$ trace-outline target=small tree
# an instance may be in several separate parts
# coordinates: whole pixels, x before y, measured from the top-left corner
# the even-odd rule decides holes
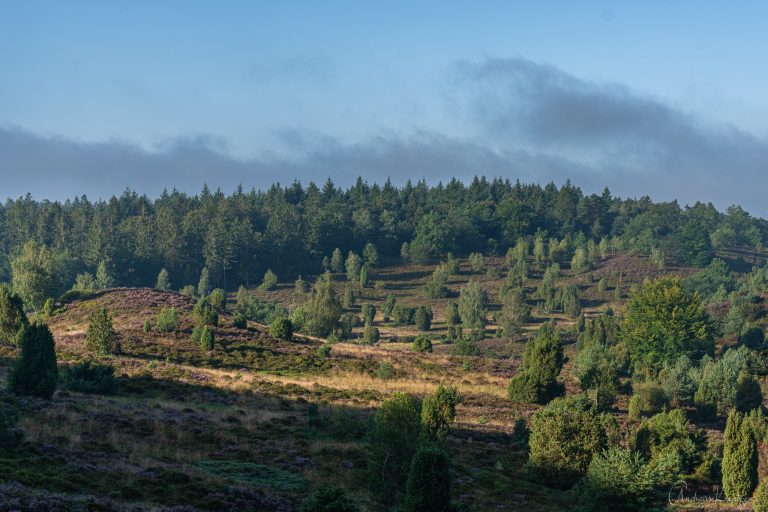
[[[768,512],[768,481],[762,481],[758,486],[753,496],[753,512]]]
[[[446,387],[441,384],[434,395],[428,396],[423,400],[421,419],[424,432],[430,440],[441,442],[445,440],[449,429],[454,420],[456,407],[460,402],[460,398],[458,390],[454,387]]]
[[[406,486],[405,500],[403,510],[407,512],[443,512],[451,510],[450,473],[448,457],[443,450],[437,447],[427,447],[419,448],[412,460]]]
[[[474,253],[474,252],[469,255],[469,262],[472,269],[475,273],[480,273],[484,271],[485,267],[485,263],[484,256],[480,253]]]
[[[159,332],[170,332],[178,328],[178,315],[174,307],[165,307],[159,312],[156,319],[156,325]]]
[[[521,327],[530,319],[531,308],[526,301],[525,291],[521,288],[509,289],[502,299],[500,325],[505,336],[510,336],[520,331]]]
[[[307,281],[303,280],[301,275],[299,275],[295,282],[294,289],[297,294],[303,294],[309,292],[309,285]]]
[[[372,269],[379,265],[379,254],[377,249],[374,244],[369,242],[365,246],[363,252],[363,256],[365,264],[369,265]]]
[[[8,380],[8,388],[10,392],[21,395],[29,395],[49,399],[53,396],[57,386],[58,374],[54,340],[50,331],[45,324],[31,324],[26,327],[20,341],[21,353],[9,373]]]
[[[207,297],[210,292],[210,280],[208,268],[204,267],[201,272],[199,280],[197,289],[197,293],[198,297]]]
[[[346,260],[345,265],[347,276],[347,281],[354,281],[360,277],[361,265],[361,260],[359,256],[354,252],[350,251]]]
[[[432,353],[432,345],[431,341],[429,337],[425,335],[418,335],[414,340],[412,347],[414,351],[418,352],[427,353]]]
[[[430,308],[423,306],[418,306],[415,312],[414,319],[416,327],[421,331],[429,331],[431,326],[432,318],[432,312]]]
[[[369,324],[365,326],[363,334],[363,342],[369,345],[373,345],[379,342],[380,338],[380,333],[378,328]]]
[[[633,419],[638,419],[642,416],[647,415],[653,415],[660,412],[669,405],[667,397],[662,386],[654,382],[636,383],[633,388],[633,394],[630,400],[628,408],[628,416]]]
[[[327,336],[333,332],[339,325],[341,314],[341,307],[332,286],[330,274],[326,273],[323,277],[319,278],[314,285],[314,290],[306,305],[307,316],[304,328],[308,334],[322,337]]]
[[[400,250],[400,255],[403,263],[406,264],[410,262],[410,248],[408,243],[407,242],[403,242],[403,243]]]
[[[113,287],[114,285],[114,279],[110,273],[108,267],[108,262],[105,260],[101,260],[98,266],[95,277],[95,285],[97,289],[101,290]]]
[[[167,291],[171,289],[171,284],[168,271],[164,268],[162,268],[159,273],[157,277],[156,284],[155,288],[162,290]]]
[[[511,400],[522,401],[532,403],[546,403],[553,398],[563,394],[564,387],[556,381],[563,365],[563,352],[559,334],[551,324],[544,324],[540,329],[536,337],[527,343],[524,355],[523,365],[509,383],[508,393]]]
[[[471,280],[461,289],[458,307],[461,319],[464,326],[478,332],[482,332],[485,326],[487,319],[487,294],[478,281]]]
[[[763,399],[761,388],[759,382],[749,373],[742,371],[739,376],[737,382],[734,405],[736,410],[740,412],[748,412],[761,406]]]
[[[260,286],[261,289],[267,291],[272,291],[277,288],[278,278],[276,274],[269,268],[264,274],[262,282]]]
[[[368,270],[367,263],[366,265],[362,265],[360,269],[360,287],[363,288],[367,288],[369,285]]]
[[[432,276],[425,286],[425,292],[428,299],[439,299],[447,296],[448,292],[447,285],[449,274],[449,272],[446,266],[441,264],[433,272]]]
[[[757,469],[758,459],[755,423],[764,421],[761,415],[755,413],[744,415],[736,411],[731,411],[728,417],[724,437],[722,468],[722,476],[723,490],[727,498],[734,501],[743,501],[751,495],[757,484]]]
[[[4,342],[18,346],[25,328],[29,323],[24,310],[22,300],[17,294],[13,293],[7,285],[3,284],[0,287],[0,342]]]
[[[213,311],[213,313],[217,315],[224,314],[226,309],[227,296],[224,290],[220,288],[215,288],[206,299],[210,305]]]
[[[382,313],[384,321],[388,321],[391,315],[396,304],[396,295],[393,293],[389,293],[386,298],[382,306]]]
[[[199,342],[202,349],[205,350],[210,351],[214,349],[214,333],[212,327],[207,325],[203,325],[201,329],[200,334],[200,340]]]
[[[42,307],[46,299],[57,294],[59,287],[59,281],[58,277],[60,264],[52,250],[46,246],[37,244],[33,241],[27,241],[10,260],[12,280],[12,288],[21,298],[25,306],[38,310]]]
[[[293,338],[293,326],[290,319],[283,317],[277,317],[270,325],[270,336],[276,339],[287,341],[291,341]]]
[[[409,472],[410,464],[418,448],[421,435],[421,402],[417,397],[395,391],[389,399],[385,400],[375,414],[372,429],[369,435],[368,457],[370,482],[385,509],[389,509],[394,504],[399,493],[404,489]]]
[[[112,320],[106,308],[101,307],[91,313],[86,336],[86,348],[91,352],[97,355],[105,355],[115,353],[117,336],[113,328]]]
[[[344,261],[341,250],[339,248],[335,248],[332,254],[331,265],[331,270],[335,273],[341,273],[344,269]]]
[[[210,302],[205,298],[199,298],[193,309],[193,314],[195,325],[202,327],[203,326],[213,326],[218,325],[218,316]]]
[[[368,303],[361,305],[361,313],[365,324],[373,324],[376,312],[375,305]]]

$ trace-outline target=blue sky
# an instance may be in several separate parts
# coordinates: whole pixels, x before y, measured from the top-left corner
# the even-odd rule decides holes
[[[47,2],[6,0],[0,18],[0,174],[4,177],[1,196],[17,196],[31,190],[36,196],[60,199],[78,194],[107,198],[127,186],[154,196],[165,186],[196,192],[204,182],[230,190],[238,183],[263,189],[274,180],[324,181],[327,176],[344,185],[359,174],[371,181],[427,178],[431,182],[481,174],[543,182],[570,178],[589,192],[606,186],[623,195],[712,201],[721,208],[737,202],[756,214],[767,215],[759,188],[764,188],[768,162],[768,74],[764,65],[768,44],[764,29],[768,5],[763,2],[246,2]]]

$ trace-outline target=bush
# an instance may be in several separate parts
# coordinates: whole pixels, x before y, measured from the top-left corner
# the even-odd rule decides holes
[[[156,318],[156,325],[159,331],[164,333],[173,331],[178,328],[178,316],[174,306],[161,309]]]
[[[609,440],[609,429],[616,429],[615,422],[611,416],[597,414],[582,396],[572,398],[557,398],[534,414],[531,420],[529,443],[530,447],[529,464],[535,476],[550,484],[558,486],[568,487],[575,483],[587,470],[594,454],[607,448]]]
[[[367,288],[369,285],[368,266],[366,265],[362,265],[360,269],[359,283],[361,288]]]
[[[65,366],[62,369],[60,379],[63,388],[68,390],[85,393],[100,394],[110,394],[114,392],[116,387],[116,381],[114,377],[114,367],[110,365],[93,364],[91,361],[84,361],[73,365]]]
[[[335,487],[319,487],[301,508],[300,512],[359,512],[360,508],[350,499],[343,489]]]
[[[30,395],[48,399],[52,398],[58,384],[58,373],[54,340],[50,331],[45,324],[31,324],[26,327],[20,341],[21,353],[8,373],[8,388],[10,392],[20,395]]]
[[[101,307],[91,313],[88,326],[85,345],[87,350],[97,355],[104,355],[116,353],[117,343],[117,336],[113,328],[112,320],[106,308]]]
[[[432,312],[430,308],[424,306],[420,306],[415,310],[414,321],[416,326],[418,330],[425,331],[429,331],[431,327],[432,317]]]
[[[692,474],[702,461],[702,454],[706,439],[704,435],[698,431],[692,429],[682,410],[676,409],[668,412],[661,412],[648,419],[644,419],[638,427],[632,434],[630,441],[630,447],[652,463],[657,463],[664,459],[668,459],[666,472],[670,473],[669,479],[676,480],[684,474]]]
[[[204,267],[201,272],[197,288],[197,297],[206,297],[210,292],[210,281],[208,267]]]
[[[199,343],[201,348],[204,350],[210,351],[214,349],[214,333],[212,328],[207,325],[203,325],[200,331],[200,339]]]
[[[361,305],[361,314],[366,324],[373,324],[376,312],[375,305],[368,303]]]
[[[715,361],[708,358],[703,359],[701,363],[701,375],[697,391],[694,396],[694,401],[698,411],[702,416],[711,418],[718,414],[724,415],[735,406],[739,375],[748,370],[748,349],[742,347],[727,350],[721,358]]]
[[[428,299],[439,299],[447,296],[448,292],[447,284],[449,276],[449,271],[447,267],[441,264],[433,271],[432,276],[425,286],[425,292]]]
[[[189,297],[194,297],[196,293],[196,289],[194,285],[186,285],[180,289],[179,293],[184,296]]]
[[[382,305],[382,313],[384,321],[388,321],[391,315],[396,304],[396,295],[390,292]]]
[[[451,351],[451,355],[468,356],[478,356],[480,353],[476,343],[473,340],[460,339],[452,346]]]
[[[306,281],[302,279],[301,275],[299,275],[294,284],[294,289],[297,294],[303,294],[309,292],[309,285]]]
[[[418,448],[421,434],[421,402],[415,397],[404,393],[396,392],[389,399],[385,400],[375,414],[372,430],[369,434],[369,445],[368,454],[370,483],[385,509],[389,509],[396,502],[398,495],[405,487],[409,472],[410,464]]]
[[[247,318],[243,313],[238,311],[233,314],[232,321],[234,327],[241,329],[247,329]]]
[[[416,452],[411,463],[407,481],[403,512],[445,512],[451,510],[450,472],[448,458],[444,451],[437,447],[422,447]]]
[[[386,380],[390,379],[394,377],[395,373],[394,369],[391,363],[384,361],[382,361],[379,365],[376,372],[376,376],[381,379]]]
[[[195,305],[193,309],[193,314],[195,325],[202,327],[203,326],[214,326],[218,325],[218,315],[210,302],[205,298],[200,298]]]
[[[765,335],[763,330],[758,327],[750,327],[740,338],[740,344],[752,350],[763,350],[765,347]]]
[[[540,329],[535,338],[527,343],[524,355],[523,364],[516,375],[511,379],[508,388],[508,395],[511,400],[522,401],[530,403],[546,403],[554,397],[562,395],[564,391],[563,385],[557,382],[557,378],[563,365],[563,353],[559,334],[551,324],[544,324]]]
[[[648,382],[636,384],[633,389],[633,395],[630,400],[629,405],[628,414],[631,419],[638,419],[644,415],[652,415],[660,412],[669,405],[664,389],[657,383]]]
[[[162,268],[159,273],[157,277],[155,288],[161,290],[167,291],[171,289],[171,285],[168,272],[165,268]]]
[[[756,420],[764,421],[761,415],[744,415],[736,411],[731,411],[728,416],[724,437],[722,468],[722,478],[723,490],[727,498],[734,501],[743,501],[751,495],[757,484],[757,467],[758,463],[757,440],[762,440],[762,436],[758,437],[755,427]]]
[[[659,375],[659,379],[662,386],[667,397],[673,404],[678,406],[692,402],[696,387],[697,368],[692,365],[690,358],[686,355],[682,355],[672,364],[666,361],[662,370]]]
[[[399,326],[408,325],[413,323],[413,319],[415,312],[414,308],[407,307],[401,304],[396,304],[392,310],[393,322]]]
[[[469,255],[468,260],[472,269],[476,273],[480,273],[484,271],[485,267],[485,262],[483,254],[479,253],[474,253],[474,252]]]
[[[446,387],[441,384],[434,395],[425,397],[422,405],[421,420],[424,432],[430,440],[437,441],[444,441],[447,435],[449,429],[454,420],[456,407],[460,402],[460,397],[458,391],[455,387]]]
[[[276,339],[287,341],[291,341],[293,338],[293,325],[290,319],[283,317],[272,320],[269,328],[270,336]]]
[[[753,496],[753,512],[768,512],[768,481],[762,481],[758,486]]]
[[[13,293],[8,285],[0,285],[0,341],[8,343],[12,345],[18,346],[25,328],[29,323],[24,311],[22,299],[17,294]]]
[[[23,431],[16,426],[17,415],[15,410],[10,409],[10,407],[0,402],[0,455],[8,455],[13,453],[21,442],[23,438]]]
[[[657,483],[653,468],[644,461],[640,454],[623,448],[614,447],[595,455],[592,459],[581,489],[580,504],[584,510],[609,512],[617,509],[629,511],[646,509],[645,504],[649,498],[649,494]]]
[[[372,345],[378,343],[380,339],[380,333],[378,328],[369,324],[365,327],[363,335],[363,341],[365,344]]]
[[[219,315],[224,313],[226,309],[227,296],[223,289],[217,288],[212,291],[207,298],[207,300],[213,310],[214,314]]]
[[[324,360],[331,356],[332,349],[330,343],[324,343],[318,347],[317,352],[317,356],[320,360]]]
[[[275,290],[277,288],[278,278],[276,274],[269,268],[265,273],[260,287],[262,290],[269,291]]]
[[[414,340],[412,347],[413,350],[417,352],[427,352],[432,353],[432,343],[429,337],[425,335],[418,335]]]
[[[151,330],[151,323],[149,320],[145,320],[143,326],[143,332],[146,334],[150,332]]]
[[[739,376],[737,382],[734,404],[736,410],[740,412],[748,412],[761,406],[763,399],[760,383],[754,377],[746,372],[742,372]]]

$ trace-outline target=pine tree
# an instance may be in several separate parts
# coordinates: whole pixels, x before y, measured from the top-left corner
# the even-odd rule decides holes
[[[207,297],[211,290],[209,274],[207,267],[204,267],[201,273],[200,278],[198,284],[197,291],[198,297]]]
[[[114,286],[114,280],[109,271],[108,267],[108,263],[105,259],[99,262],[99,263],[95,277],[95,285],[96,289],[103,290]]]
[[[158,274],[156,283],[155,288],[162,290],[167,291],[171,289],[171,283],[169,277],[168,271],[163,267]]]
[[[56,389],[58,380],[58,373],[54,339],[48,327],[43,324],[33,324],[26,327],[20,341],[21,354],[10,371],[8,379],[8,389],[13,393],[21,395],[30,395],[48,399],[52,397]]]
[[[200,340],[199,342],[202,349],[209,351],[213,350],[215,341],[213,329],[210,326],[206,325],[201,328],[200,335]]]

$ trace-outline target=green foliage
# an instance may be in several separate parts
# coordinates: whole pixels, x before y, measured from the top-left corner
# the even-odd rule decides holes
[[[683,353],[698,354],[707,353],[713,350],[714,327],[698,294],[691,294],[684,289],[679,278],[663,277],[644,285],[639,292],[632,294],[627,306],[622,327],[622,336],[636,365],[652,368],[660,368],[664,361],[673,360]]]
[[[332,350],[332,346],[328,343],[324,343],[318,347],[317,352],[317,357],[323,361],[330,357]]]
[[[571,270],[576,274],[584,272],[590,268],[590,264],[587,256],[587,252],[582,248],[577,248],[571,261]]]
[[[77,275],[72,290],[76,291],[87,292],[95,291],[97,289],[95,279],[93,275],[89,272],[85,272]]]
[[[667,397],[662,386],[654,382],[647,382],[645,383],[638,383],[633,386],[633,394],[630,400],[628,410],[628,414],[631,419],[640,419],[641,416],[648,415],[652,415],[660,412],[669,405]]]
[[[691,403],[697,388],[698,382],[701,376],[698,368],[693,366],[690,359],[687,355],[683,354],[673,363],[665,361],[663,368],[659,374],[659,380],[666,395],[673,405],[678,406]]]
[[[143,332],[146,334],[150,332],[151,330],[151,323],[149,320],[145,320],[143,326]]]
[[[463,325],[474,330],[482,330],[485,326],[487,319],[487,295],[481,284],[475,280],[471,280],[461,289],[458,306],[459,314],[461,318]]]
[[[61,262],[48,247],[30,240],[24,244],[10,260],[12,280],[12,289],[22,300],[25,306],[38,310],[42,307],[46,299],[57,295],[60,289],[59,278]]]
[[[219,288],[215,288],[209,295],[206,300],[210,305],[214,314],[218,316],[225,313],[226,307],[227,298],[226,294],[224,290]]]
[[[178,315],[174,307],[168,307],[161,309],[156,318],[156,325],[159,331],[164,333],[173,331],[178,328]]]
[[[369,464],[369,475],[372,488],[377,495],[383,507],[387,509],[399,501],[400,495],[405,488],[411,461],[418,448],[421,434],[421,403],[415,396],[397,392],[381,404],[374,417],[373,426],[369,434],[368,458]]]
[[[219,478],[238,481],[262,488],[269,488],[283,492],[300,492],[306,487],[306,481],[298,474],[273,467],[255,463],[229,460],[201,460],[194,465],[206,473]]]
[[[352,281],[356,280],[360,277],[361,267],[362,265],[360,257],[354,252],[350,251],[346,260],[345,264],[347,279],[348,281]]]
[[[403,263],[405,264],[409,263],[411,259],[410,256],[410,248],[408,242],[404,242],[401,246],[400,252],[400,256]]]
[[[293,325],[290,319],[283,317],[278,317],[272,321],[269,328],[270,336],[273,338],[286,341],[291,341],[293,338]]]
[[[412,345],[412,349],[417,352],[426,353],[432,353],[432,344],[431,340],[427,335],[423,335],[416,336]]]
[[[363,251],[363,255],[364,263],[372,268],[376,268],[379,264],[379,254],[376,245],[370,242],[365,245]]]
[[[326,337],[339,327],[341,315],[341,307],[332,286],[330,279],[330,275],[327,274],[316,281],[313,292],[307,304],[307,317],[306,324],[302,328],[309,334],[315,336]]]
[[[103,355],[114,354],[117,350],[117,335],[113,328],[112,319],[105,307],[100,307],[92,312],[89,318],[89,323],[87,331],[85,345],[87,350],[96,355]]]
[[[168,271],[163,267],[158,274],[155,286],[156,289],[167,291],[171,289],[171,284]]]
[[[344,261],[341,249],[337,248],[332,252],[331,267],[332,272],[337,273],[341,273],[344,269]]]
[[[574,372],[579,381],[581,387],[583,391],[594,390],[601,399],[601,408],[611,404],[618,390],[620,366],[617,358],[606,344],[598,342],[592,342],[579,352],[576,358]]]
[[[191,298],[195,296],[196,292],[196,289],[194,285],[186,285],[180,289],[179,293],[184,296],[189,297]]]
[[[369,345],[373,345],[379,342],[380,338],[380,333],[378,328],[374,326],[369,324],[364,328],[363,337],[363,342]]]
[[[7,382],[9,391],[19,395],[30,395],[48,399],[52,397],[56,389],[58,381],[58,372],[55,348],[53,336],[47,326],[43,324],[31,324],[26,327],[20,341],[21,354],[10,369]]]
[[[448,458],[444,451],[437,447],[422,447],[417,451],[412,460],[406,484],[406,489],[404,505],[401,509],[405,512],[443,512],[451,510],[450,470]]]
[[[193,309],[193,316],[195,325],[200,326],[213,326],[218,325],[218,315],[209,301],[205,298],[199,298]]]
[[[734,501],[742,501],[750,496],[757,485],[757,467],[758,463],[757,442],[763,440],[759,433],[764,430],[764,417],[756,412],[745,415],[736,411],[731,411],[728,416],[724,437],[724,441],[722,465],[722,478],[723,490],[727,498]]]
[[[277,288],[278,278],[276,274],[270,269],[267,269],[263,277],[262,282],[259,288],[266,291],[272,291]]]
[[[768,512],[768,481],[761,481],[757,487],[753,496],[753,512]]]
[[[766,349],[764,330],[758,327],[751,327],[744,332],[740,337],[739,344],[749,349],[758,351]]]
[[[211,289],[209,272],[207,267],[204,267],[201,272],[197,288],[197,297],[207,297]]]
[[[249,294],[244,287],[241,286],[237,294],[236,303],[234,310],[235,314],[241,314],[245,319],[264,324],[270,324],[275,318],[288,316],[288,310],[276,303],[272,302],[262,302],[256,299],[253,295]]]
[[[609,431],[616,428],[611,416],[597,414],[583,398],[557,398],[533,415],[530,424],[529,447],[530,445],[529,464],[533,473],[549,485],[569,487],[585,474],[594,455],[607,448],[609,443]]]
[[[718,361],[706,357],[701,364],[701,375],[697,390],[694,396],[694,401],[698,410],[703,416],[724,415],[735,406],[739,375],[743,372],[748,370],[748,353],[746,348],[742,347],[736,349],[729,349]]]
[[[344,286],[344,291],[342,301],[342,306],[345,308],[353,308],[356,299],[353,286],[350,283]]]
[[[730,268],[722,259],[716,258],[706,268],[690,276],[685,279],[685,287],[691,292],[697,292],[706,299],[713,297],[722,287],[728,294],[736,288],[736,283]]]
[[[451,349],[451,354],[461,356],[478,356],[480,352],[475,341],[467,339],[462,339],[460,336],[453,345]]]
[[[734,401],[734,406],[737,411],[742,412],[748,412],[761,406],[763,397],[760,384],[753,376],[746,372],[742,371],[738,377]]]
[[[214,349],[215,339],[213,330],[211,326],[207,325],[203,325],[200,329],[199,343],[200,347],[204,350],[210,351]]]
[[[299,275],[294,284],[294,289],[297,294],[303,294],[309,292],[309,285],[307,281],[303,280],[301,275]]]
[[[388,321],[391,315],[396,304],[396,297],[394,293],[389,293],[386,298],[382,305],[382,314],[384,318],[384,321]]]
[[[460,402],[460,396],[458,390],[454,387],[446,387],[441,384],[438,388],[434,395],[426,396],[423,401],[421,415],[421,420],[424,433],[431,441],[444,442],[450,427],[454,420],[456,407]]]
[[[107,260],[103,260],[99,262],[95,276],[95,286],[97,290],[102,290],[110,288],[114,286],[114,279],[109,270]]]
[[[386,361],[382,361],[379,365],[376,372],[376,376],[381,379],[385,380],[393,378],[395,374],[394,368],[391,363]]]
[[[9,288],[5,283],[0,286],[0,341],[13,345],[18,346],[25,327],[30,324],[24,311],[22,299]]]
[[[518,333],[523,325],[530,320],[531,311],[531,307],[527,304],[525,292],[522,288],[509,289],[501,299],[501,315],[499,323],[505,336],[511,336],[516,333]]]
[[[365,264],[361,266],[359,274],[359,279],[360,287],[363,288],[367,288],[369,285],[368,268],[367,264]]]
[[[416,328],[422,331],[429,331],[431,326],[432,318],[432,312],[431,308],[424,306],[420,306],[416,308],[414,316],[414,321]]]
[[[114,377],[114,367],[111,365],[95,364],[90,361],[84,361],[71,365],[64,366],[61,370],[60,379],[61,387],[68,390],[85,393],[100,394],[108,395],[113,393],[116,388],[116,381]]]
[[[405,325],[409,325],[413,323],[415,314],[415,309],[401,304],[396,304],[392,311],[392,317],[394,324],[400,326]]]
[[[437,266],[437,267],[433,272],[430,279],[425,286],[425,292],[428,299],[437,299],[445,297],[448,295],[448,291],[447,284],[449,276],[449,271],[447,265],[442,264]]]
[[[375,305],[368,303],[361,305],[361,314],[365,324],[373,324],[376,312]]]
[[[518,372],[510,381],[508,388],[508,395],[511,400],[533,403],[546,403],[555,397],[562,395],[564,391],[562,384],[558,383],[557,378],[563,365],[563,352],[559,332],[550,324],[544,324],[535,337],[526,344],[523,363]]]
[[[468,259],[473,272],[478,273],[482,273],[485,268],[485,261],[484,257],[482,253],[473,252],[469,255]]]
[[[645,462],[640,454],[624,448],[612,447],[595,455],[591,461],[585,478],[582,485],[579,502],[580,510],[599,512],[609,512],[614,510],[633,511],[649,510],[648,501],[652,499],[652,492],[655,486],[659,485],[659,468]]]
[[[655,464],[664,461],[669,480],[676,480],[687,474],[692,474],[702,461],[702,454],[705,443],[705,434],[692,429],[682,410],[677,409],[667,412],[662,412],[642,421],[632,434],[630,442],[631,448],[639,453],[647,460]]]
[[[336,487],[319,487],[303,505],[300,509],[301,512],[360,512],[360,508],[346,493],[343,489]]]

